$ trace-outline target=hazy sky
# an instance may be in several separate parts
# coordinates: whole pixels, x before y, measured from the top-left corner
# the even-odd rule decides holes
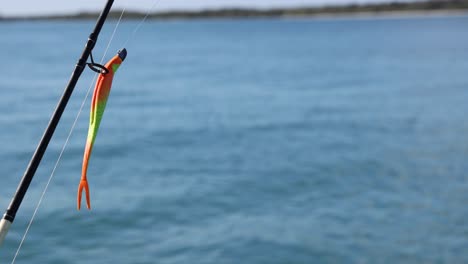
[[[134,10],[148,10],[152,5],[156,1],[154,10],[187,9],[215,8],[222,7],[257,7],[262,8],[284,6],[317,5],[356,3],[366,3],[371,2],[375,3],[382,2],[387,2],[391,0],[114,0],[114,8],[121,8],[125,7]],[[106,0],[4,0],[0,7],[0,15],[42,14],[49,14],[53,13],[85,11],[94,10],[98,10],[105,4]]]

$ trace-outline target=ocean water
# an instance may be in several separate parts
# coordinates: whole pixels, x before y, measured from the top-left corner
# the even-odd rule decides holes
[[[110,58],[127,41],[128,57],[117,74],[92,157],[88,174],[91,191],[92,210],[76,211],[76,195],[89,116],[89,97],[18,257],[15,263],[279,263],[468,263],[468,16],[440,17],[344,19],[163,21],[149,21],[134,34],[138,21],[124,22],[119,26],[106,58]],[[6,209],[95,22],[28,22],[0,23],[0,175],[0,210]],[[0,253],[0,263],[10,263],[93,78],[92,71],[86,70],[78,85]],[[104,28],[94,55],[96,59],[102,57],[116,21],[110,21]]]

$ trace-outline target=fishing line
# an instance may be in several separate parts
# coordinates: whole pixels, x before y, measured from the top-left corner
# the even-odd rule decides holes
[[[25,240],[36,215],[45,195],[52,180],[55,174],[55,172],[59,164],[61,159],[70,139],[82,111],[89,95],[93,85],[98,75],[99,74],[95,73],[84,99],[83,100],[77,115],[72,125],[68,135],[61,150],[58,158],[55,164],[50,176],[37,204],[27,227],[20,243],[11,264],[14,264],[19,253]],[[105,50],[105,51],[100,63],[102,64],[107,53],[110,47],[112,41],[116,33],[118,27],[122,19],[124,13],[126,8],[124,8],[116,25],[114,28],[113,32]]]
[[[11,264],[14,264],[18,256],[24,242],[37,214],[39,208],[44,198],[50,184],[54,176],[62,157],[65,150],[73,133],[74,129],[81,114],[88,97],[91,91],[93,85],[99,73],[95,73],[93,78],[84,98],[82,102],[79,110],[71,127],[68,135],[64,143],[50,176],[42,193],[31,218],[12,261]],[[123,46],[125,47],[136,34],[140,28],[144,23],[147,19],[156,5],[158,0],[154,0],[152,5],[144,17],[134,29],[132,33],[125,42]],[[103,55],[100,63],[102,64],[116,33],[125,12],[125,8],[123,8],[120,16],[114,28],[113,32]]]
[[[130,40],[134,38],[134,37],[137,32],[147,19],[155,7],[158,2],[158,0],[154,0],[152,5],[144,17],[140,22],[134,29],[132,33],[127,39],[122,47],[123,48],[127,45]]]

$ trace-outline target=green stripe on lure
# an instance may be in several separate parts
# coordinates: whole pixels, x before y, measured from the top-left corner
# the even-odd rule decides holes
[[[123,49],[103,66],[109,71],[107,73],[101,72],[98,77],[92,98],[90,116],[90,120],[82,167],[82,175],[78,189],[77,206],[79,211],[81,207],[82,191],[85,190],[86,196],[87,208],[91,209],[90,202],[89,188],[87,180],[87,172],[89,160],[98,131],[100,123],[102,119],[111,88],[114,75],[117,70],[126,57],[127,53],[126,49]]]

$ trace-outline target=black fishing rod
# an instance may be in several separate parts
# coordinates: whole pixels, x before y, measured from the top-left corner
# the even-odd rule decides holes
[[[37,169],[39,166],[45,152],[64,111],[75,87],[79,79],[87,64],[95,69],[104,67],[93,62],[90,64],[87,62],[96,43],[99,35],[113,4],[114,0],[108,0],[97,21],[95,28],[89,37],[82,54],[78,61],[74,70],[61,98],[38,145],[24,174],[13,198],[3,217],[0,221],[0,246],[1,246],[16,215],[19,208],[28,189]]]

